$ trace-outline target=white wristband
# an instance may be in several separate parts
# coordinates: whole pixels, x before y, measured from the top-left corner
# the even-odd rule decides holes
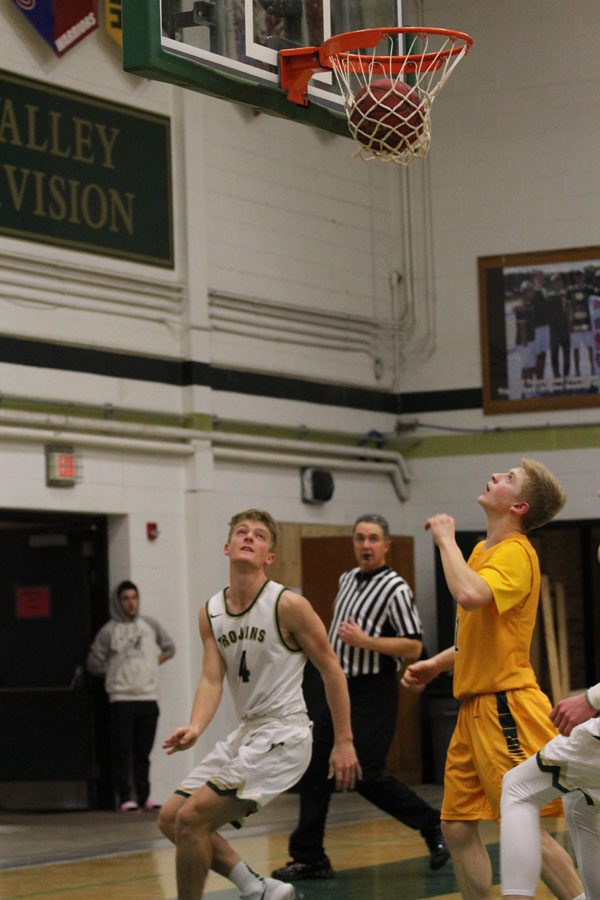
[[[597,710],[600,710],[600,682],[587,690],[585,694],[586,700],[591,707]]]

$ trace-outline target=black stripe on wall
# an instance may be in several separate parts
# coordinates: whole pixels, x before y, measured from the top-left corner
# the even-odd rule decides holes
[[[447,391],[432,391],[403,394],[398,395],[400,407],[398,412],[402,414],[430,412],[444,410],[450,410],[481,409],[483,402],[482,388],[467,389]]]
[[[210,385],[214,390],[286,399],[350,408],[359,408],[395,414],[399,412],[398,396],[392,393],[363,389],[355,387],[326,384],[308,380],[265,374],[238,371],[216,367],[210,367]],[[197,384],[195,377],[191,383]],[[199,365],[192,362],[192,367]]]
[[[113,376],[183,386],[183,371],[181,361],[146,357],[136,355],[56,344],[4,336],[0,336],[0,361],[10,363],[58,370],[82,372],[89,374]]]
[[[482,392],[480,388],[460,390],[403,394],[322,383],[308,380],[228,369],[194,361],[170,360],[125,353],[64,345],[0,335],[0,362],[123,378],[179,386],[205,386],[220,391],[290,400],[394,414],[401,414],[445,410],[479,409],[482,405]]]

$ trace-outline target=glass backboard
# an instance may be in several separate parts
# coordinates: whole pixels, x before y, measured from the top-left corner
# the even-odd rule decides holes
[[[347,127],[342,98],[331,73],[317,74],[309,84],[309,106],[302,107],[290,102],[279,88],[279,50],[296,47],[319,46],[328,38],[339,33],[377,26],[401,25],[401,0],[128,0],[123,6],[123,31],[124,67],[127,71],[154,79],[173,83],[347,135]]]

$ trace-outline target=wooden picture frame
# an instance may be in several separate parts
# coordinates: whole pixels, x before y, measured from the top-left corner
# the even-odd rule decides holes
[[[484,414],[490,414],[600,406],[600,246],[480,257],[478,263]]]

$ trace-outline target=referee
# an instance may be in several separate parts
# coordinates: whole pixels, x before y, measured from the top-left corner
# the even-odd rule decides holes
[[[386,757],[395,729],[398,699],[397,672],[402,658],[419,659],[422,649],[422,625],[406,581],[385,563],[391,545],[388,522],[379,514],[364,514],[357,519],[353,532],[353,544],[358,567],[341,575],[329,633],[329,638],[348,679],[354,741],[364,777],[355,788],[367,800],[406,825],[420,832],[428,847],[430,868],[440,869],[450,857],[440,829],[440,814],[407,786],[384,772]],[[312,667],[307,666],[304,685],[310,714],[314,722],[312,760],[299,785],[300,801],[299,822],[289,841],[290,862],[273,873],[273,877],[286,881],[333,878],[334,873],[324,848],[324,832],[333,783],[328,777],[328,762],[333,742],[332,724],[323,691]]]

